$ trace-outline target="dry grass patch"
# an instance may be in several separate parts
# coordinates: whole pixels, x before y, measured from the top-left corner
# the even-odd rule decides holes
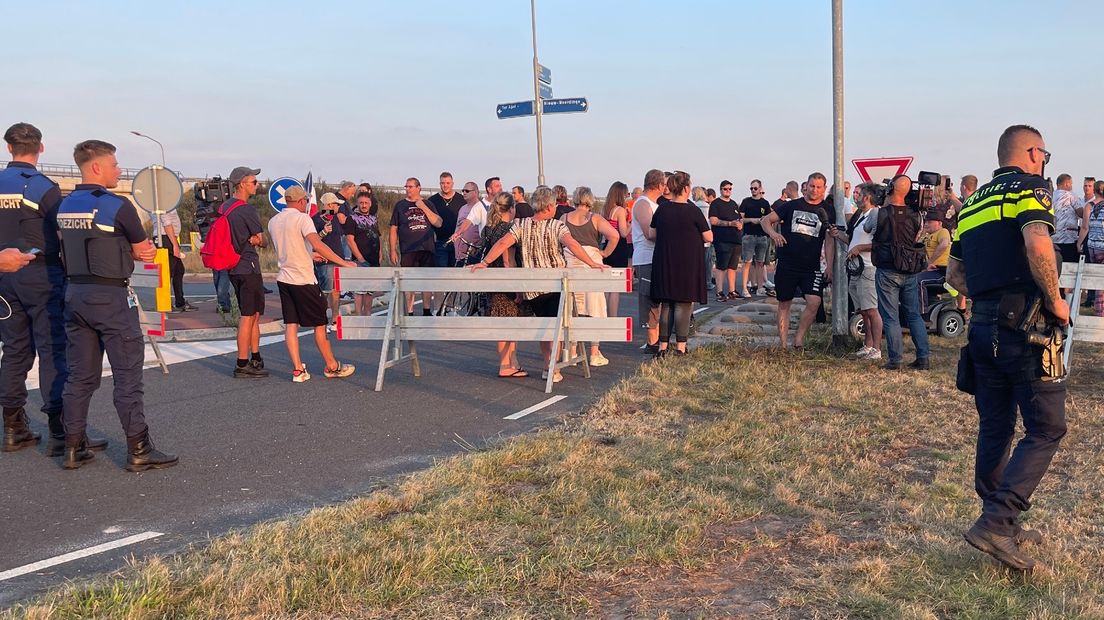
[[[959,536],[979,511],[971,483],[976,415],[969,399],[951,387],[955,347],[936,341],[931,373],[890,372],[808,351],[804,356],[718,347],[643,367],[584,412],[548,429],[451,459],[365,498],[227,536],[194,553],[140,563],[107,579],[67,588],[8,612],[5,617],[54,618],[296,617],[844,617],[1104,617],[1104,552],[1100,547],[1104,462],[1102,439],[1101,350],[1079,345],[1068,410],[1070,431],[1027,519],[1047,535],[1047,544],[1032,551],[1047,567],[1028,579],[1009,574],[967,546]]]

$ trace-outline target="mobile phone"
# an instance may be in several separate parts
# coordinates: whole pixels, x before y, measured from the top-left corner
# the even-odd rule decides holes
[[[42,254],[42,250],[38,248],[33,247],[29,249],[24,253],[35,255],[40,255]]]

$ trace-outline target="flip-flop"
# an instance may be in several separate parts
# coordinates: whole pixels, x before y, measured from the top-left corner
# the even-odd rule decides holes
[[[514,369],[512,373],[508,374],[503,374],[499,373],[498,378],[524,378],[530,376],[525,370],[518,368],[520,369]]]

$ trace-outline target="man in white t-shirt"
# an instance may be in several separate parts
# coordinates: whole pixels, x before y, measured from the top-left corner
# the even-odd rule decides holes
[[[479,238],[483,228],[487,221],[487,204],[480,200],[479,191],[474,181],[468,181],[461,190],[465,203],[458,211],[458,223],[455,233],[450,237],[449,241],[454,243],[457,261],[466,256],[471,244],[475,243]],[[457,242],[458,238],[468,243]],[[489,201],[493,200],[493,196],[489,196]]]
[[[285,193],[286,208],[270,219],[268,226],[271,239],[278,258],[279,272],[277,280],[286,332],[285,340],[293,366],[292,381],[305,382],[311,378],[300,358],[298,331],[300,325],[314,328],[315,343],[325,362],[324,374],[328,378],[348,377],[356,370],[354,366],[338,362],[334,357],[327,336],[326,302],[315,275],[312,251],[338,266],[352,268],[357,265],[340,257],[319,237],[314,222],[307,214],[307,196],[301,187],[294,186]]]
[[[849,221],[847,231],[837,231],[833,229],[832,233],[840,243],[847,243],[847,268],[849,276],[848,290],[855,307],[863,317],[865,334],[863,347],[855,354],[861,359],[881,360],[880,346],[882,330],[882,321],[878,311],[877,292],[875,280],[876,269],[871,260],[873,233],[865,231],[864,222],[870,218],[877,218],[877,204],[882,202],[878,185],[866,183],[855,188],[854,197],[857,209]],[[861,265],[861,272],[857,274],[852,273]]]
[[[646,329],[647,343],[641,348],[648,354],[656,354],[659,349],[659,305],[651,299],[652,262],[655,246],[655,229],[651,227],[652,216],[658,207],[658,198],[667,192],[665,172],[653,168],[646,173],[644,181],[644,192],[634,201],[631,228],[633,251],[632,263],[634,272],[639,279],[638,296],[638,311],[640,324]]]

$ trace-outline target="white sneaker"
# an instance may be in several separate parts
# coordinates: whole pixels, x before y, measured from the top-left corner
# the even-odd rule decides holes
[[[873,360],[879,360],[882,358],[882,354],[880,350],[875,349],[871,349],[870,353],[860,359]]]
[[[337,369],[324,369],[324,375],[328,378],[343,378],[352,375],[355,371],[355,365],[339,363]]]
[[[307,371],[306,367],[304,364],[299,371],[293,372],[292,380],[296,383],[302,383],[310,380],[311,376]]]
[[[611,362],[605,356],[600,353],[599,354],[591,356],[589,360],[589,365],[593,367],[600,367],[608,365]]]
[[[875,350],[871,347],[865,345],[854,353],[855,357],[860,358],[865,358]]]

